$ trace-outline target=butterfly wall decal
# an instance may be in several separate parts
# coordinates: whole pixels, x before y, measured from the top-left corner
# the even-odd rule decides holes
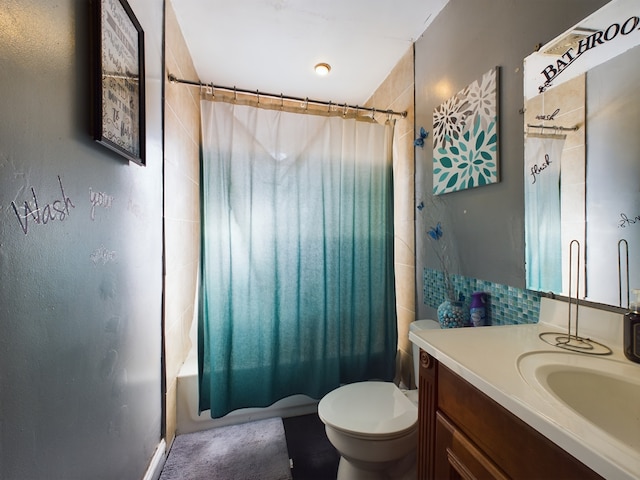
[[[431,227],[427,232],[430,237],[435,240],[439,240],[442,237],[443,233],[442,227],[440,222],[438,222],[436,226],[437,227]]]
[[[414,141],[414,145],[419,147],[422,148],[424,147],[424,140],[427,138],[428,134],[424,128],[425,127],[421,127],[420,130],[420,136]]]

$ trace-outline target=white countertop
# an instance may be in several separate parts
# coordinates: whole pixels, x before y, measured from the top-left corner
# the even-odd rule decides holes
[[[436,359],[525,422],[605,478],[610,479],[640,479],[640,431],[635,449],[621,443],[567,407],[551,402],[542,396],[523,379],[517,367],[518,358],[526,353],[542,351],[561,352],[566,351],[550,345],[539,338],[539,333],[551,331],[566,331],[567,316],[566,303],[543,299],[540,318],[546,320],[537,324],[461,328],[410,332],[409,339]],[[640,378],[640,366],[626,359],[621,351],[622,323],[621,315],[587,308],[580,306],[580,336],[594,339],[610,347],[614,352],[605,359],[621,362]]]

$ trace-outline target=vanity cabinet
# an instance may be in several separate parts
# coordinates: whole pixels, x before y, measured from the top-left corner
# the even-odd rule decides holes
[[[419,399],[419,427],[417,465],[418,479],[526,479],[598,479],[602,478],[576,459],[425,352],[420,352]]]

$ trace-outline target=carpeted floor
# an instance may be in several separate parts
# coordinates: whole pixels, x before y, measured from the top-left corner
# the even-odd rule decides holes
[[[177,436],[174,441],[159,480],[291,480],[292,476],[283,423],[281,418],[272,418],[244,424],[217,428],[199,432],[191,433]]]
[[[283,421],[289,455],[293,462],[292,474],[294,480],[335,480],[337,473],[340,456],[326,437],[324,425],[316,413],[297,417],[284,418]]]

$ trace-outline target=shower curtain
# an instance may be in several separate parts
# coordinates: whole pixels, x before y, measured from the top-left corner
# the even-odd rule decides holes
[[[562,292],[562,247],[561,224],[561,157],[566,137],[557,135],[537,136],[528,134],[525,144],[525,231],[527,288],[535,290]]]
[[[199,346],[200,411],[210,409],[214,419],[238,408],[267,406],[292,394],[304,394],[317,399],[343,383],[372,379],[390,380],[394,377],[397,340],[393,260],[393,208],[391,146],[392,127],[349,119],[295,113],[203,100],[201,104],[203,145],[202,192],[202,282],[198,340]]]

